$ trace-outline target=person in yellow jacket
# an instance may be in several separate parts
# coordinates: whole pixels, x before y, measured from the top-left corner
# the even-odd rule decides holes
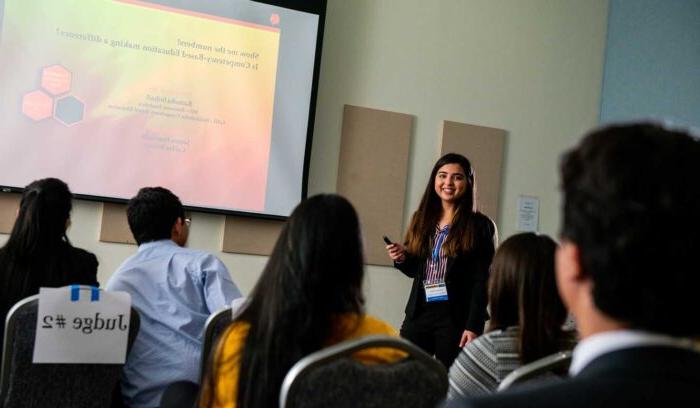
[[[372,334],[396,335],[395,329],[378,319],[365,314],[362,288],[364,261],[359,224],[356,212],[348,200],[336,195],[317,195],[301,203],[293,212],[283,229],[265,268],[242,311],[222,336],[202,387],[199,407],[277,407],[280,387],[287,372],[296,362],[308,354],[339,342]],[[404,356],[401,351],[377,348],[358,353],[353,357],[365,363],[386,363],[398,360]]]

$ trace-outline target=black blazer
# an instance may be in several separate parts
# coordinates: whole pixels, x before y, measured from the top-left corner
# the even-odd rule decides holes
[[[646,407],[696,406],[700,389],[700,353],[688,349],[660,346],[649,346],[632,348],[611,352],[601,356],[591,362],[575,378],[546,385],[525,385],[505,392],[475,399],[450,401],[446,407],[470,407],[475,408],[498,407],[609,407],[614,408],[631,407],[635,408]]]
[[[482,334],[487,316],[486,310],[487,300],[487,285],[489,269],[495,250],[496,230],[492,220],[480,213],[476,213],[477,238],[474,250],[448,258],[446,270],[446,284],[448,295],[448,300],[452,323],[457,328],[469,330],[477,334]],[[401,263],[395,263],[394,267],[409,277],[414,279],[409,298],[405,309],[406,319],[413,319],[420,313],[425,305],[425,291],[423,285],[423,278],[426,262],[425,258],[407,254],[405,261]]]
[[[0,287],[0,316],[2,320],[0,326],[0,341],[3,337],[6,315],[15,303],[29,296],[38,294],[40,287],[60,287],[72,284],[78,284],[98,286],[97,276],[98,261],[94,254],[79,248],[74,247],[65,242],[54,255],[53,259],[32,259],[24,264],[24,268],[31,268],[32,273],[22,273],[18,270],[11,271],[7,270],[6,253],[5,248],[0,249],[0,279],[4,287]],[[22,288],[13,290],[9,288]]]

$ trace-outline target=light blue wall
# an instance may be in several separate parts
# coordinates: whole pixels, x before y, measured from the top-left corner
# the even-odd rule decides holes
[[[664,118],[676,124],[700,129],[700,0],[611,0],[610,4],[604,77],[601,101],[601,123],[629,120],[637,118]]]

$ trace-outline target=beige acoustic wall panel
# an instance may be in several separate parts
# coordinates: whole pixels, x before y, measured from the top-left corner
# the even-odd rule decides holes
[[[410,141],[413,124],[413,116],[405,114],[347,105],[344,109],[337,184],[338,193],[348,198],[356,208],[362,225],[365,240],[366,260],[368,264],[379,265],[392,265],[386,253],[382,236],[386,235],[395,241],[402,240],[402,227],[406,188],[407,170]]]
[[[21,195],[16,193],[0,193],[0,233],[9,234],[13,228],[19,206]]]
[[[227,216],[225,222],[224,234],[222,248],[224,252],[247,254],[260,255],[270,255],[285,221],[260,219],[254,218],[234,216]]]
[[[462,154],[470,160],[475,171],[479,209],[491,218],[498,224],[503,159],[505,142],[507,131],[500,129],[448,121],[443,121],[441,154],[453,152]]]
[[[126,213],[126,204],[106,203],[103,203],[100,233],[100,241],[107,242],[129,244],[137,244],[129,228]]]

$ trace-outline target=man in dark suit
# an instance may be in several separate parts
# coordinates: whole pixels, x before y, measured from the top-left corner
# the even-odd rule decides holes
[[[605,127],[586,136],[580,145],[565,155],[561,167],[562,187],[564,197],[562,239],[556,258],[558,288],[563,300],[575,317],[582,340],[574,350],[570,372],[572,378],[561,382],[538,385],[527,385],[487,397],[450,402],[447,406],[490,407],[635,407],[697,404],[700,387],[700,353],[693,350],[688,339],[700,335],[699,285],[700,281],[697,258],[700,252],[700,142],[684,132],[650,124]]]

